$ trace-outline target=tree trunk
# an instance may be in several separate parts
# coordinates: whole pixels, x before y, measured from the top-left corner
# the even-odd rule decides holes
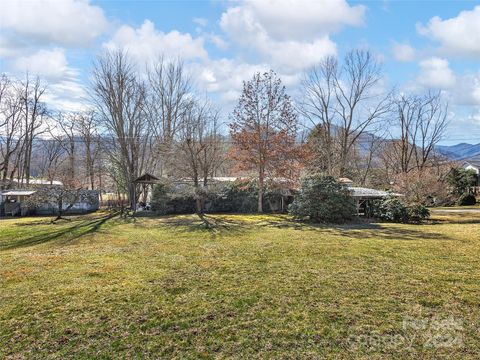
[[[202,214],[203,212],[202,204],[202,200],[197,194],[196,199],[196,209],[198,214]]]
[[[199,184],[198,175],[196,171],[194,173],[194,184],[195,192],[196,206],[196,210],[197,214],[202,214],[203,212],[203,202],[201,196],[201,192],[199,191],[200,187]]]
[[[60,220],[62,218],[63,212],[63,197],[61,194],[58,200],[58,209],[57,216],[54,221]]]
[[[261,171],[259,175],[258,194],[258,213],[263,213],[263,195],[264,179],[264,175],[262,171]]]
[[[134,212],[136,209],[136,192],[135,185],[132,181],[129,185],[129,199],[130,207]]]

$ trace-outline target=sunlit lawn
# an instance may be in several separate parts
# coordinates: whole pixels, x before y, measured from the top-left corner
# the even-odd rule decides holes
[[[185,216],[123,220],[103,212],[53,224],[46,218],[0,220],[0,358],[113,358],[176,358],[180,359],[215,358],[353,358],[472,359],[480,357],[480,213],[457,214],[435,213],[432,222],[422,225],[380,224],[353,224],[338,226],[314,226],[296,223],[285,216],[208,215],[208,227],[196,216]]]

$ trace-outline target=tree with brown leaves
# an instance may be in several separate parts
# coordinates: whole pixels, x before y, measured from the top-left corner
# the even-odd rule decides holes
[[[273,70],[263,74],[256,73],[251,80],[243,83],[243,90],[237,105],[233,112],[230,127],[230,133],[233,145],[229,153],[230,158],[237,161],[237,170],[250,171],[255,171],[258,177],[258,212],[263,212],[263,196],[265,181],[268,177],[279,177],[292,181],[298,178],[303,147],[298,145],[296,141],[298,118],[290,98],[286,93],[285,88]]]

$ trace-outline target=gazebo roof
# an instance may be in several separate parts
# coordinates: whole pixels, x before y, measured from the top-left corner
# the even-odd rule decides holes
[[[134,183],[141,183],[150,184],[158,182],[160,179],[153,175],[148,173],[146,173],[134,180]]]

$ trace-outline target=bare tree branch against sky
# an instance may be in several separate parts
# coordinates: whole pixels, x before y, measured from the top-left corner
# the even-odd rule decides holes
[[[77,110],[86,107],[92,64],[96,56],[104,50],[126,50],[142,70],[161,56],[166,60],[181,58],[192,82],[209,93],[215,105],[222,109],[223,121],[232,109],[242,89],[242,81],[256,72],[264,72],[273,69],[280,77],[295,101],[304,71],[317,63],[326,56],[341,58],[349,51],[356,48],[369,50],[385,70],[385,77],[377,86],[394,87],[406,92],[438,91],[450,103],[448,137],[442,143],[478,142],[480,134],[480,6],[475,1],[413,2],[348,2],[344,0],[304,1],[251,1],[239,2],[217,1],[110,1],[48,0],[44,1],[4,0],[0,5],[0,72],[19,77],[27,71],[34,76],[39,75],[49,83],[43,99],[60,110]]]

